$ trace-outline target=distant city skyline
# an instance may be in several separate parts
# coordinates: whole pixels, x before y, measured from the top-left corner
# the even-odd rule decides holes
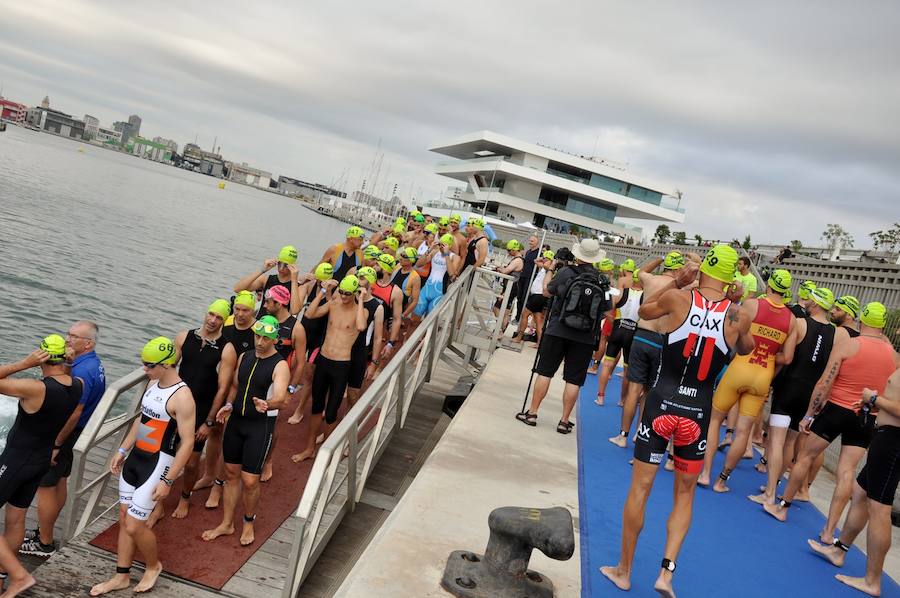
[[[161,10],[151,5],[110,5],[98,2],[37,0],[27,5],[7,4],[0,27],[0,78],[6,98],[33,106],[49,94],[52,106],[81,118],[88,113],[106,127],[135,113],[143,118],[141,134],[211,148],[215,137],[229,159],[279,174],[329,185],[343,177],[348,193],[357,190],[379,147],[385,152],[381,178],[407,197],[411,188],[423,200],[439,195],[449,183],[435,174],[429,144],[467,131],[488,129],[577,153],[627,163],[629,172],[670,181],[683,191],[687,222],[671,229],[725,239],[750,233],[755,243],[786,242],[793,237],[815,246],[827,223],[842,223],[861,248],[872,245],[867,235],[900,219],[897,203],[900,175],[894,108],[900,93],[890,74],[899,71],[900,47],[892,26],[900,20],[900,5],[874,2],[864,10],[848,5],[824,6],[817,2],[759,3],[751,10],[706,2],[685,7],[660,5],[647,14],[642,6],[623,2],[571,2],[564,11],[529,2],[477,3],[465,0],[447,6],[400,2],[358,5],[288,6],[271,2],[233,5],[190,3]]]

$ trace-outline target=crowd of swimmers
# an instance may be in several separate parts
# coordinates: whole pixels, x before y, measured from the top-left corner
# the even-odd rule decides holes
[[[451,282],[467,267],[485,265],[490,249],[481,218],[433,217],[414,211],[366,239],[361,227],[350,226],[343,240],[329,247],[310,273],[298,270],[298,250],[291,245],[236,282],[231,299],[213,299],[196,327],[149,340],[140,352],[140,362],[149,381],[141,399],[140,412],[108,467],[119,479],[119,524],[116,575],[90,589],[91,597],[129,588],[134,557],[139,550],[146,567],[133,592],[151,591],[163,569],[153,527],[165,514],[161,503],[174,488],[180,498],[170,517],[189,518],[194,490],[211,488],[205,506],[223,512],[220,524],[201,533],[203,542],[234,534],[237,508],[242,516],[239,543],[248,547],[256,542],[254,526],[263,483],[273,477],[272,454],[277,443],[276,424],[281,410],[291,410],[287,423],[307,428],[307,446],[290,458],[296,463],[313,458],[319,445],[335,427],[346,401],[351,407],[417,324],[437,306]],[[0,542],[0,568],[6,587],[0,598],[12,598],[34,585],[36,580],[20,563],[15,552],[47,558],[56,552],[53,529],[65,501],[75,443],[102,399],[106,383],[102,365],[94,350],[100,336],[97,323],[79,320],[63,335],[50,334],[25,358],[0,368],[0,393],[18,399],[18,413],[0,460],[0,505],[6,504],[5,542]],[[37,494],[39,528],[25,530],[25,515]],[[11,374],[40,367],[41,378],[10,378]]]
[[[674,471],[674,504],[668,521],[664,555],[654,588],[663,596],[674,597],[672,581],[678,555],[690,524],[693,498],[697,485],[717,493],[729,492],[728,478],[741,460],[754,458],[753,445],[763,454],[755,468],[762,476],[759,493],[748,496],[748,507],[760,508],[780,522],[786,522],[794,501],[810,501],[809,490],[823,462],[825,449],[840,437],[841,445],[834,490],[826,523],[808,548],[840,568],[853,541],[867,524],[867,565],[864,577],[835,576],[842,582],[868,594],[880,595],[883,562],[891,542],[891,510],[900,475],[900,359],[884,332],[888,310],[879,302],[862,303],[852,295],[836,297],[826,286],[803,280],[793,301],[791,273],[782,268],[773,271],[759,294],[749,260],[727,245],[717,245],[703,256],[670,252],[638,267],[631,258],[618,265],[598,254],[594,266],[614,290],[607,315],[591,347],[586,344],[574,369],[566,365],[562,417],[556,431],[567,435],[575,424],[567,419],[587,371],[598,375],[597,406],[606,405],[606,387],[620,359],[624,370],[620,395],[621,424],[609,441],[623,449],[634,442],[632,479],[622,517],[621,555],[618,563],[601,570],[620,590],[629,590],[636,543],[642,527],[648,496],[659,467]],[[585,267],[585,258],[569,262],[547,255],[536,263],[548,272],[535,278],[514,338],[521,340],[528,332],[527,315],[539,340],[545,317],[546,301],[563,296],[566,290],[551,292],[556,272]],[[524,423],[534,426],[546,388],[560,358],[544,373],[542,354],[535,370],[539,375],[530,409],[516,416]],[[724,467],[717,473],[712,471],[715,452],[726,451]],[[547,346],[548,326],[538,352],[560,353],[554,342]],[[851,505],[839,534],[835,533],[847,504]],[[590,369],[579,369],[593,347]],[[566,350],[582,343],[571,335]],[[864,457],[868,460],[859,475],[856,470]],[[724,438],[720,439],[722,422],[727,422]]]

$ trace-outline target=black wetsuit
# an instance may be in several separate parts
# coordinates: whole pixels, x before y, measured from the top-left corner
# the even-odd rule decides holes
[[[466,257],[464,263],[464,268],[469,266],[473,266],[476,262],[476,247],[478,242],[482,239],[488,239],[483,235],[477,237],[470,241],[467,245],[467,250]]]
[[[353,251],[349,256],[344,248],[335,258],[336,264],[335,264],[332,278],[338,281],[341,281],[351,269],[360,267],[362,265],[359,259],[359,251]]]
[[[223,337],[234,346],[237,357],[245,352],[251,350],[255,350],[255,336],[251,326],[240,331],[234,324],[223,327]]]
[[[860,336],[860,332],[857,330],[850,327],[843,326],[845,327],[843,327],[852,339],[853,338]]]
[[[264,400],[271,398],[275,367],[284,359],[278,352],[266,358],[259,358],[254,351],[244,354],[238,366],[237,381],[237,392],[232,409],[223,438],[223,455],[225,463],[242,465],[242,471],[252,474],[260,474],[272,442],[275,420],[264,412],[257,411],[253,399],[258,398]]]
[[[45,398],[38,411],[32,414],[27,413],[19,402],[16,419],[8,435],[5,449],[0,457],[0,507],[6,503],[25,510],[29,507],[43,476],[50,468],[51,456],[56,438],[79,403],[83,388],[81,380],[73,377],[71,385],[66,386],[49,376],[42,380],[45,387]]]
[[[385,305],[379,297],[372,297],[365,302],[364,307],[367,313],[367,327],[365,331],[359,333],[351,351],[351,367],[348,382],[348,387],[354,389],[360,389],[364,380],[366,370],[371,359],[374,339],[374,325],[377,309]]]
[[[291,315],[279,324],[278,339],[275,347],[279,354],[291,365],[292,361],[292,355],[294,351],[292,335],[294,327],[297,323],[297,318]]]
[[[796,318],[805,318],[809,316],[808,311],[799,304],[796,303],[789,306],[790,310]]]
[[[790,416],[789,428],[799,432],[799,423],[807,411],[813,389],[824,371],[832,349],[836,329],[832,324],[817,321],[810,317],[805,317],[807,329],[803,339],[797,344],[792,362],[781,371],[772,383],[773,397],[771,415]]]
[[[181,348],[181,362],[179,368],[179,376],[188,386],[193,396],[195,404],[195,430],[205,423],[208,417],[218,389],[218,368],[225,344],[228,342],[223,333],[220,337],[212,341],[205,341],[199,334],[199,329],[195,329],[188,332]],[[205,440],[195,441],[194,452],[202,452],[206,442]]]
[[[290,293],[291,289],[291,281],[283,282],[280,281],[277,274],[271,274],[267,278],[263,288],[263,297],[265,297],[265,292],[275,286],[284,286]],[[260,305],[256,316],[257,320],[268,313],[264,306],[264,301],[260,303]]]
[[[307,355],[311,364],[315,353],[319,350],[324,341],[324,338],[327,326],[327,317],[322,316],[315,318],[310,318],[305,315],[300,319],[306,334]],[[307,297],[307,307],[315,297],[317,293],[321,293],[321,283],[317,281]]]

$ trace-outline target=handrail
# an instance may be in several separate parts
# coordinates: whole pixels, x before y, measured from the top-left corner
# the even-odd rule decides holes
[[[467,268],[447,290],[434,311],[425,318],[358,401],[319,448],[302,496],[292,517],[297,519],[282,597],[293,598],[319,554],[346,512],[353,509],[360,500],[369,474],[395,431],[402,427],[414,396],[421,386],[430,379],[432,371],[452,343],[464,343],[472,334],[464,332],[473,308],[472,296],[483,291],[479,281],[511,277],[482,268]],[[511,293],[511,285],[507,285],[501,304],[500,314],[493,326],[481,326],[490,333],[483,350],[493,351],[499,343],[499,330]],[[327,524],[322,523],[327,513],[331,517]],[[366,430],[374,419],[374,428]],[[491,293],[491,304],[495,295]]]
[[[107,439],[118,434],[119,442],[114,444],[105,457],[109,460],[128,432],[128,428],[139,413],[139,398],[143,394],[148,378],[141,367],[108,385],[93,414],[73,447],[73,461],[72,472],[69,479],[69,495],[61,513],[62,525],[61,542],[64,543],[80,533],[115,505],[110,506],[94,519],[93,514],[100,502],[111,474],[108,468],[104,468],[98,476],[85,483],[85,472],[87,455]],[[140,386],[126,412],[109,418],[109,415],[121,396],[126,392]],[[86,503],[76,521],[76,507],[81,499],[87,496]]]

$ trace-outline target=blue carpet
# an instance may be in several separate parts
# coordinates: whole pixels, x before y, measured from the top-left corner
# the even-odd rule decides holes
[[[677,596],[691,598],[713,596],[749,597],[753,596],[837,598],[865,596],[834,579],[836,572],[861,577],[865,572],[865,555],[853,547],[841,570],[814,554],[807,546],[806,538],[815,538],[825,523],[825,517],[810,503],[796,503],[791,507],[788,523],[779,523],[745,497],[756,493],[765,476],[754,471],[750,460],[742,460],[729,482],[730,493],[720,495],[699,487],[695,498],[692,525],[682,548],[674,580]],[[594,405],[598,377],[589,375],[577,407],[577,430],[579,457],[579,497],[583,596],[659,597],[652,587],[658,574],[665,541],[665,523],[672,504],[672,474],[660,469],[648,502],[644,529],[638,540],[630,593],[622,593],[600,573],[600,566],[617,564],[620,552],[622,510],[630,481],[633,446],[629,439],[629,449],[620,449],[606,440],[618,432],[622,409],[617,407],[621,378],[617,375],[612,378],[606,393],[606,406]],[[881,596],[900,597],[900,586],[885,576]],[[724,454],[716,457],[714,472],[720,471]]]

